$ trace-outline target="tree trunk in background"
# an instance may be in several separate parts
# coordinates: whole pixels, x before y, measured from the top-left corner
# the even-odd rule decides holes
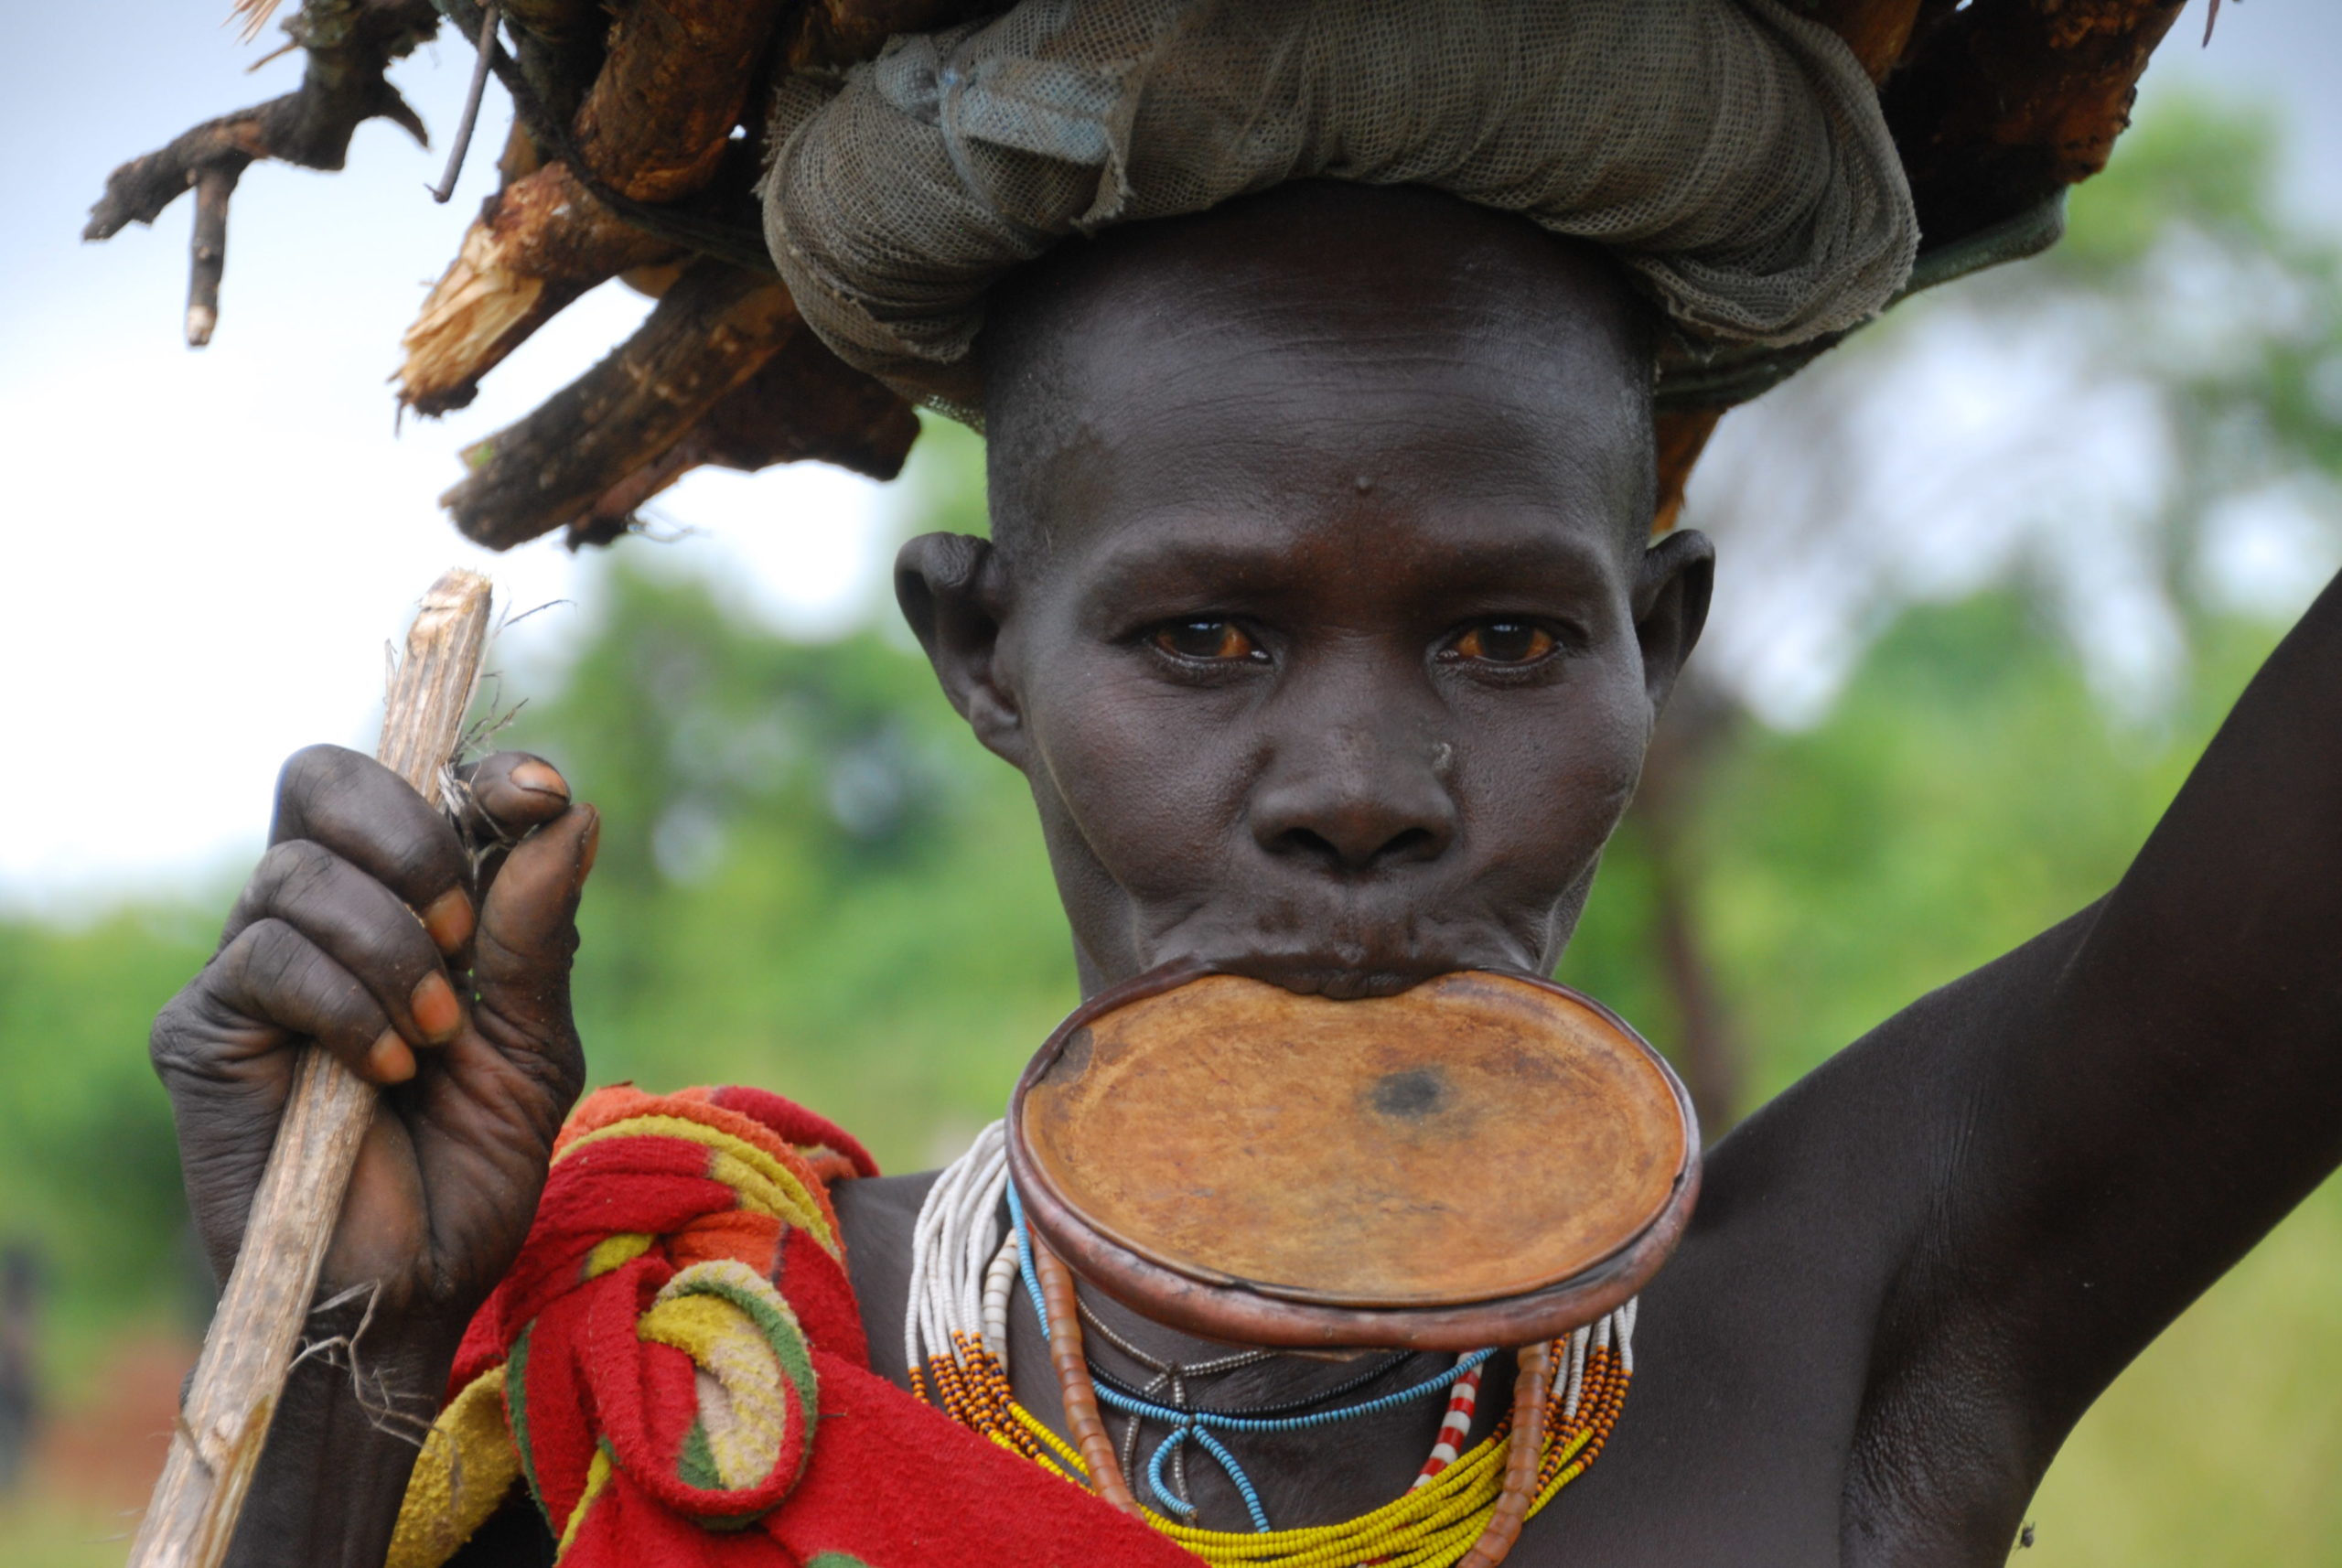
[[[0,1497],[15,1491],[22,1480],[38,1441],[41,1404],[38,1373],[41,1359],[39,1312],[43,1273],[38,1254],[30,1242],[12,1242],[0,1249]]]
[[[1739,713],[1721,693],[1686,671],[1655,734],[1632,812],[1651,867],[1652,901],[1648,939],[1673,1005],[1677,1032],[1671,1056],[1689,1089],[1705,1139],[1711,1143],[1730,1129],[1739,1115],[1746,1078],[1746,1046],[1730,1015],[1706,949],[1700,911],[1701,865],[1693,830],[1715,761],[1727,751],[1740,726]]]

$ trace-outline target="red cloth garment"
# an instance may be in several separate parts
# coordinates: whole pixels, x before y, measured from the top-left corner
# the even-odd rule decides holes
[[[446,1408],[418,1464],[390,1556],[391,1568],[436,1568],[522,1484],[560,1542],[558,1562],[579,1568],[1194,1568],[1197,1559],[1143,1524],[950,1419],[872,1370],[829,1191],[834,1182],[876,1172],[862,1146],[826,1121],[763,1090],[716,1088],[656,1097],[622,1086],[589,1096],[564,1126],[532,1230],[516,1264],[475,1317],[457,1358]]]

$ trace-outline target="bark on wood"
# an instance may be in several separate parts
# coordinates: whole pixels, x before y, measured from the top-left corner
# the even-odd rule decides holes
[[[1013,0],[808,0],[788,27],[784,56],[792,71],[840,67],[875,57],[889,37],[898,33],[930,31],[1007,11]]]
[[[631,339],[522,421],[466,452],[473,474],[441,498],[465,535],[493,548],[507,548],[575,521],[622,480],[670,451],[699,419],[769,360],[799,328],[799,317],[785,289],[773,281],[713,262],[702,262],[679,279]]]
[[[622,272],[671,260],[681,252],[674,244],[622,220],[587,190],[567,165],[555,162],[514,180],[488,201],[465,235],[458,256],[436,285],[402,341],[406,356],[398,375],[400,402],[427,415],[469,404],[482,377],[545,321],[588,290]]]
[[[271,158],[321,170],[339,170],[356,126],[373,117],[390,118],[427,145],[427,133],[414,111],[383,77],[387,66],[435,34],[440,17],[429,0],[311,0],[286,23],[286,32],[308,52],[302,85],[292,93],[196,126],[165,146],[113,170],[82,234],[85,241],[103,241],[133,222],[149,223],[184,191],[198,188],[203,206],[190,282],[188,339],[197,347],[208,341],[216,314],[229,199],[243,171],[256,159]]]
[[[1884,94],[1887,116],[1908,174],[1928,244],[1933,245],[1974,232],[2100,171],[2128,121],[2136,84],[2156,46],[2182,10],[2184,0],[1977,0],[1933,26]]]
[[[606,62],[576,118],[575,135],[588,167],[597,177],[636,201],[666,202],[699,189],[713,176],[741,113],[779,16],[780,0],[632,0],[612,27]]]
[[[1661,411],[1654,420],[1658,478],[1657,502],[1652,532],[1656,534],[1671,531],[1679,521],[1690,473],[1725,411],[1721,406]]]
[[[214,1568],[225,1555],[313,1296],[356,1156],[373,1113],[375,1091],[314,1046],[306,1052],[248,1219],[243,1242],[205,1342],[168,1455],[130,1558],[131,1568]],[[391,684],[378,757],[431,800],[441,797],[441,779],[457,746],[489,629],[489,584],[475,574],[456,569],[443,575],[424,597]]]
[[[621,480],[569,525],[566,542],[573,547],[609,543],[636,524],[638,510],[695,467],[714,466],[749,473],[786,461],[825,461],[883,481],[897,477],[919,432],[918,419],[907,403],[878,381],[849,367],[809,331],[800,331],[752,377],[719,403],[668,451]]]
[[[596,0],[502,0],[500,8],[512,25],[555,46],[566,48],[583,45],[600,48],[610,27],[608,12]]]
[[[1822,0],[1809,9],[1810,17],[1839,34],[1875,82],[1883,81],[1903,58],[1921,7],[1919,0]]]

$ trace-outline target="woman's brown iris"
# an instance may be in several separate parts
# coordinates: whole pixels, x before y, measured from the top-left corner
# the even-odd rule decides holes
[[[1456,658],[1496,665],[1522,665],[1539,661],[1552,651],[1557,644],[1552,633],[1531,622],[1510,620],[1489,620],[1467,628],[1448,645],[1448,651]]]
[[[1237,624],[1209,618],[1171,623],[1155,629],[1151,639],[1159,650],[1182,659],[1204,661],[1247,660],[1265,657],[1258,643]]]

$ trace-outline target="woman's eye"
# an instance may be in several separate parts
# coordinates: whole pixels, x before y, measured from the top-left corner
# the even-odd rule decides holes
[[[1234,623],[1218,619],[1201,618],[1167,624],[1152,633],[1152,642],[1161,650],[1183,659],[1203,661],[1256,660],[1266,656],[1253,639]]]
[[[1469,627],[1451,642],[1448,650],[1456,658],[1496,665],[1522,665],[1536,662],[1554,650],[1557,641],[1550,632],[1531,622],[1510,620],[1491,620]]]

